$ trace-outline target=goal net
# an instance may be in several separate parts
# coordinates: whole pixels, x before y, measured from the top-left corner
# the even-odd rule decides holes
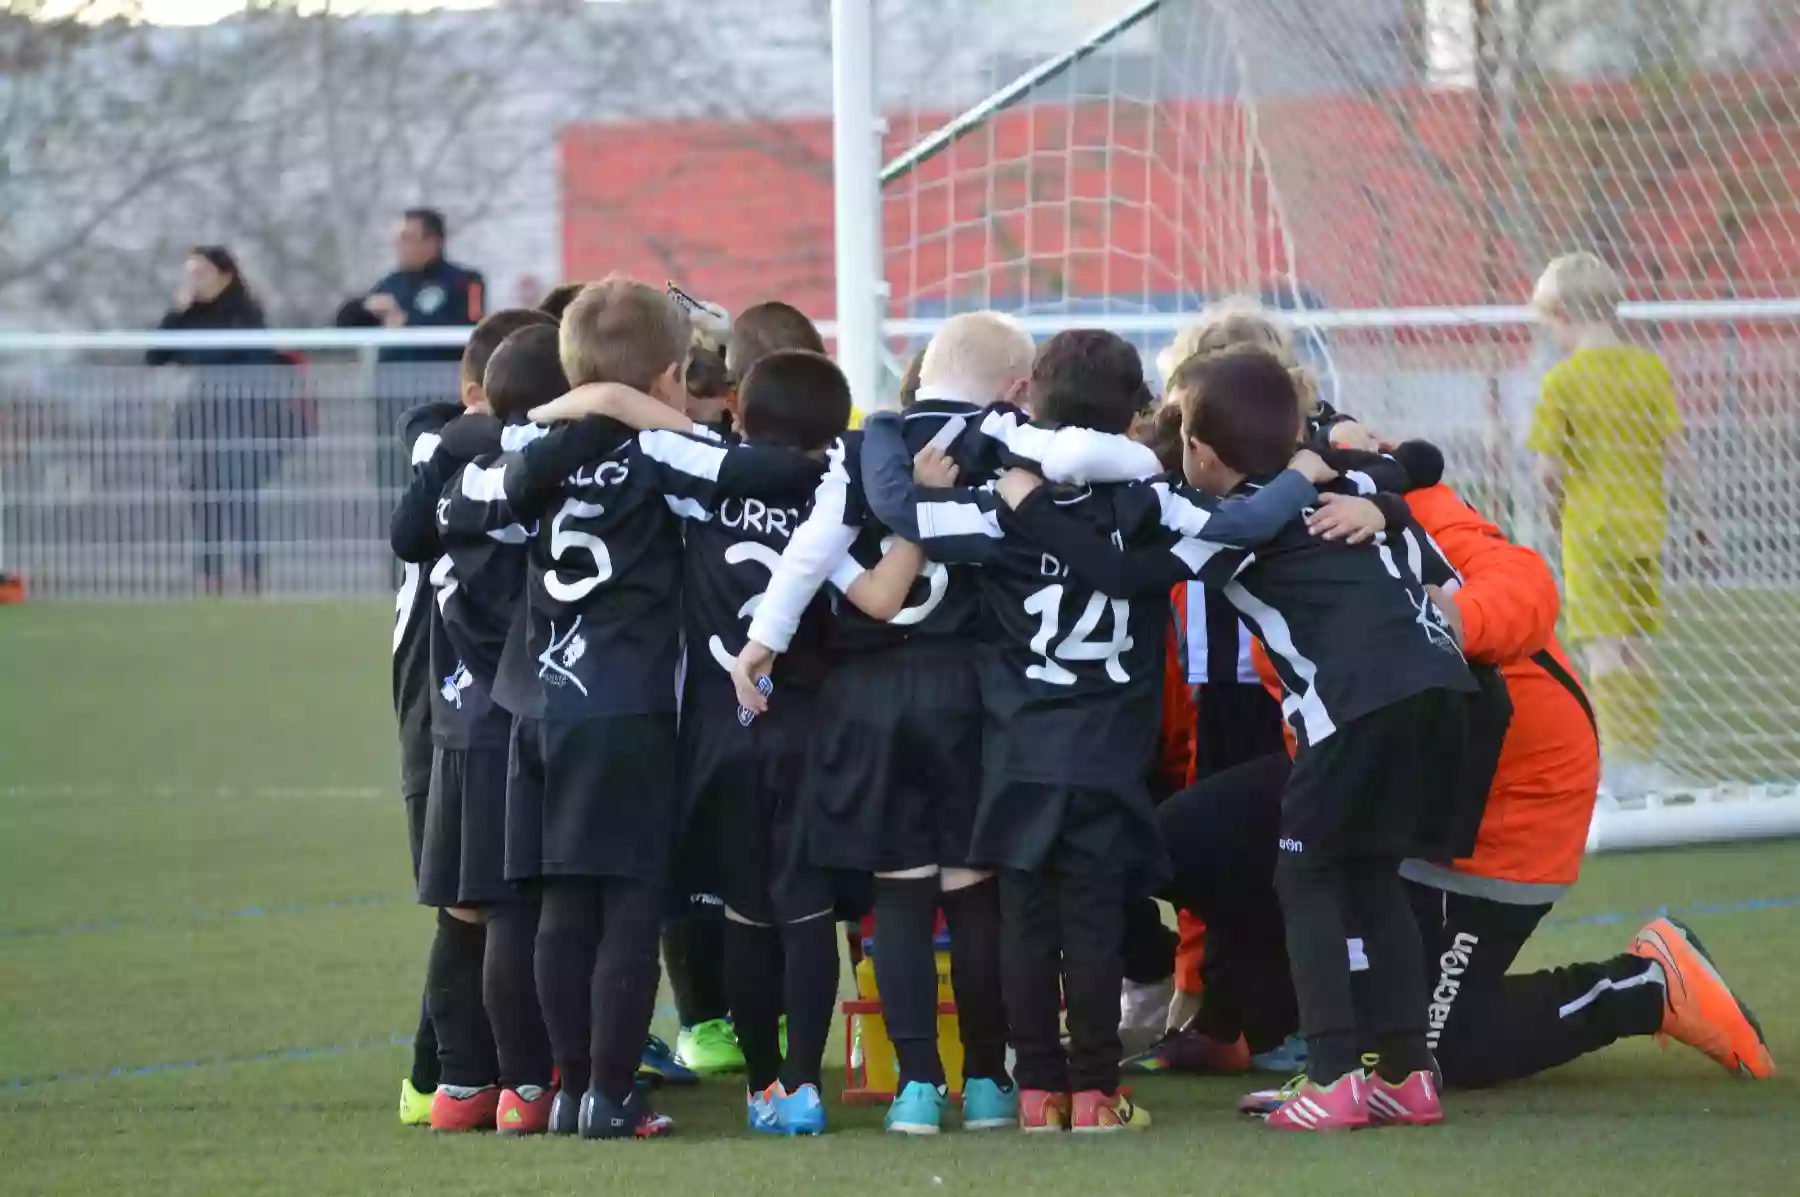
[[[1628,844],[1800,829],[1800,295],[1800,10],[1774,0],[1200,0],[1072,5],[1090,38],[1026,7],[968,1],[930,5],[932,26],[955,38],[923,69],[880,66],[888,132],[883,198],[889,344],[898,364],[945,314],[989,306],[1020,313],[1036,333],[1100,323],[1132,336],[1150,359],[1207,300],[1243,292],[1290,310],[1329,399],[1386,434],[1432,438],[1447,451],[1452,485],[1517,538],[1567,569],[1527,442],[1545,374],[1562,353],[1525,306],[1544,264],[1573,249],[1597,253],[1624,281],[1623,334],[1667,363],[1694,468],[1663,480],[1668,518],[1652,573],[1662,586],[1661,621],[1628,594],[1615,605],[1644,637],[1661,696],[1616,739],[1644,746],[1617,799],[1644,816],[1596,823],[1597,839]],[[1619,399],[1569,452],[1594,462],[1657,462],[1653,415]],[[1569,529],[1571,562],[1612,534]],[[955,116],[986,97],[962,136],[941,136]]]

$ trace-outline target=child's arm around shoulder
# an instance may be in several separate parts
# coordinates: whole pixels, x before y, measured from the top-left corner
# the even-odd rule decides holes
[[[899,415],[885,412],[871,415],[864,422],[861,460],[865,498],[873,515],[900,536],[920,546],[928,558],[942,562],[980,563],[990,559],[995,542],[1003,537],[998,516],[999,501],[991,490],[956,488],[957,468],[942,450],[929,445],[916,456],[908,452]]]
[[[905,607],[912,585],[927,562],[922,549],[912,542],[896,538],[874,567],[864,570],[847,552],[829,580],[853,605],[870,618],[884,622],[892,621]]]

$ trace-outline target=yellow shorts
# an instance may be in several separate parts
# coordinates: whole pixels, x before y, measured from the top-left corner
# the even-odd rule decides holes
[[[1599,638],[1652,637],[1661,634],[1663,618],[1663,566],[1660,557],[1617,555],[1595,551],[1590,547],[1565,547],[1563,562],[1562,635],[1571,644]]]

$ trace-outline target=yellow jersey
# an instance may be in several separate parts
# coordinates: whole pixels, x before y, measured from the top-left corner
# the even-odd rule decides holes
[[[1668,442],[1683,431],[1673,381],[1665,364],[1655,353],[1632,345],[1580,349],[1547,372],[1527,443],[1529,449],[1562,463],[1564,500],[1562,517],[1565,551],[1606,557],[1658,557],[1662,551],[1669,521],[1664,469]]]

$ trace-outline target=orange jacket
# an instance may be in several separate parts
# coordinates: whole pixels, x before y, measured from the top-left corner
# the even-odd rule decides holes
[[[1560,606],[1554,578],[1538,553],[1507,541],[1497,527],[1442,484],[1406,494],[1413,516],[1464,578],[1452,597],[1464,622],[1464,650],[1470,659],[1499,666],[1514,708],[1472,857],[1454,862],[1453,871],[1468,877],[1526,886],[1563,887],[1577,880],[1600,777],[1598,741],[1588,700],[1553,632]],[[1254,648],[1259,676],[1279,699],[1280,686],[1259,645]]]
[[[1171,633],[1167,642],[1163,691],[1161,735],[1156,770],[1151,782],[1158,795],[1172,794],[1192,784],[1196,760],[1196,710],[1193,692],[1188,682],[1184,662],[1187,614],[1186,583],[1179,583],[1171,593]]]

